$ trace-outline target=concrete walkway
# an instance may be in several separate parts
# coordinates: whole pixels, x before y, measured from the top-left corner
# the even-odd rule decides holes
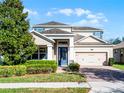
[[[0,83],[0,88],[90,88],[89,84],[84,82],[84,83],[70,82],[53,82],[49,83]]]
[[[89,83],[91,87],[91,91],[88,93],[124,93],[124,82],[109,82],[103,81],[105,82],[101,81],[103,82],[89,82]]]
[[[82,67],[80,71],[84,74],[86,75],[87,79],[88,82],[91,87],[91,89],[90,93],[124,93],[124,71],[121,71],[121,70],[106,66],[101,66],[103,67]]]

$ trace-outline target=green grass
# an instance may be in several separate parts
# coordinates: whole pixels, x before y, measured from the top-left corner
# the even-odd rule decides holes
[[[41,89],[33,88],[31,89],[0,89],[0,93],[88,93],[89,91],[89,89],[77,88],[67,88],[55,89],[51,89],[45,88],[47,89]]]
[[[124,70],[124,64],[114,64],[113,67],[121,70]]]
[[[51,73],[53,74],[42,74],[28,75],[17,77],[9,77],[5,78],[5,77],[0,78],[0,83],[15,83],[18,82],[16,83],[21,82],[85,82],[86,80],[86,79],[83,75],[71,73],[53,73],[55,74]]]

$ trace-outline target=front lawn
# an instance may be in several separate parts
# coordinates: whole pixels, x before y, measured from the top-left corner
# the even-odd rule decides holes
[[[86,79],[83,75],[71,73],[53,73],[51,74],[41,74],[27,75],[18,77],[18,76],[13,77],[9,77],[5,78],[5,77],[0,78],[0,83],[9,83],[24,82],[86,82]]]
[[[114,64],[113,67],[121,70],[124,70],[124,64]]]
[[[0,93],[88,93],[89,91],[89,89],[77,88],[68,88],[54,89],[46,89],[48,88],[44,89],[39,89],[33,88],[31,89],[0,89]]]

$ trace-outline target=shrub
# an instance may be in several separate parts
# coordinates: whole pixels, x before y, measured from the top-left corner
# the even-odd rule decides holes
[[[26,74],[27,73],[26,70],[27,70],[26,66],[22,65],[17,65],[19,66],[15,66],[15,75],[18,76],[22,76]]]
[[[0,66],[0,76],[3,77],[10,77],[16,75],[17,76],[21,76],[26,74],[26,66]]]
[[[57,68],[57,64],[56,61],[52,60],[28,60],[25,64],[27,67],[27,73],[31,74],[35,74],[46,73],[56,72]]]
[[[0,76],[5,77],[9,77],[14,75],[15,73],[15,68],[14,70],[13,66],[0,66]]]
[[[46,67],[42,65],[38,65],[32,64],[34,65],[27,65],[27,73],[30,74],[34,74],[47,73],[51,73],[52,72],[52,68],[47,66]]]
[[[111,66],[115,63],[115,59],[113,58],[109,58],[109,62],[108,65]]]
[[[54,60],[28,60],[28,62],[27,60],[25,64],[29,65],[32,64],[52,64],[50,65],[55,64],[56,64],[56,61]]]
[[[80,65],[77,63],[70,63],[68,67],[69,67],[69,70],[73,72],[74,71],[79,71]]]

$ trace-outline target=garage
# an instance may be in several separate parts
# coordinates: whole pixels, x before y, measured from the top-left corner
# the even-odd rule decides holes
[[[87,65],[98,66],[102,66],[106,63],[107,57],[107,53],[103,52],[104,53],[95,53],[97,52],[93,53],[89,53],[91,52],[86,53],[82,52],[77,52],[76,55],[76,62],[77,62],[81,65]]]

